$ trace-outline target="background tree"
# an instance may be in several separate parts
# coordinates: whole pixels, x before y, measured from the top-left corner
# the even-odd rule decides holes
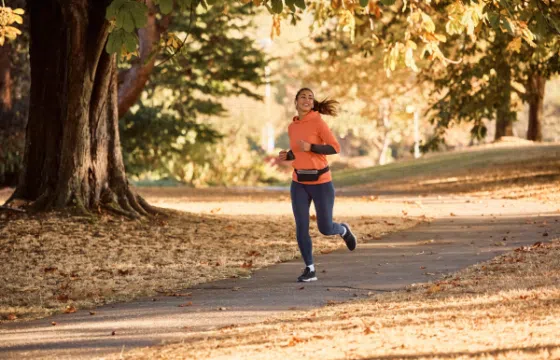
[[[264,70],[267,60],[262,50],[248,34],[254,27],[251,15],[253,11],[249,6],[237,6],[228,3],[214,6],[198,16],[191,26],[189,18],[177,18],[170,24],[166,42],[172,45],[181,43],[181,52],[169,59],[169,54],[161,54],[156,62],[162,65],[155,67],[143,92],[139,108],[127,113],[120,122],[124,156],[127,173],[131,175],[140,175],[147,172],[158,177],[168,177],[195,184],[216,166],[216,144],[223,136],[208,123],[200,120],[213,116],[221,116],[227,113],[221,102],[222,98],[244,96],[257,100],[263,99],[254,90],[264,82]],[[247,146],[240,137],[238,146],[246,150]],[[182,45],[185,34],[189,34],[186,42]],[[170,51],[177,50],[171,45]],[[234,149],[230,146],[229,151],[233,153]],[[244,157],[250,157],[248,152]],[[212,176],[216,180],[217,174]]]

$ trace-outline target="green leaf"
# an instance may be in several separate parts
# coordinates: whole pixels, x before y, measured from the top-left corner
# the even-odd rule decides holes
[[[116,28],[122,28],[128,32],[132,32],[137,28],[141,28],[145,26],[147,22],[147,7],[145,4],[132,0],[115,0],[107,9],[106,18],[110,20],[116,19]]]
[[[295,5],[301,9],[305,9],[306,7],[305,0],[295,0]]]
[[[360,6],[362,7],[366,7],[368,5],[369,1],[370,0],[360,0]]]
[[[381,0],[381,3],[386,6],[390,6],[395,4],[396,0]]]
[[[173,9],[173,0],[160,0],[159,3],[160,10],[162,13],[163,14],[169,14]]]
[[[271,0],[272,9],[273,13],[278,14],[282,13],[284,5],[282,0]]]
[[[124,44],[125,48],[128,52],[132,52],[136,50],[138,43],[137,36],[133,33],[125,33],[124,36]]]
[[[502,23],[510,35],[514,35],[515,33],[514,29],[514,25],[509,21],[509,19],[504,17],[503,19],[502,17]]]
[[[110,54],[116,53],[121,48],[122,44],[121,31],[123,31],[119,29],[110,33],[108,39],[106,46],[106,52]]]
[[[130,4],[130,8],[129,10],[134,20],[134,21],[136,28],[142,28],[146,26],[147,22],[147,14],[148,10],[147,6],[143,3],[142,3],[134,1]]]
[[[128,1],[129,0],[115,0],[107,7],[106,12],[106,18],[107,20],[111,20],[116,17],[118,12],[122,5]]]
[[[492,11],[493,12],[488,12],[487,16],[490,24],[493,28],[497,28],[499,24],[500,17],[499,13]]]
[[[134,31],[135,27],[134,24],[134,20],[132,16],[129,12],[120,10],[117,14],[116,20],[117,22],[117,27],[123,28],[125,31],[130,32]]]

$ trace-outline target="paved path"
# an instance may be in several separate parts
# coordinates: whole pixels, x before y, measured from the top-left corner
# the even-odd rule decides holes
[[[81,359],[110,357],[133,347],[156,345],[168,341],[180,341],[185,334],[233,324],[256,322],[287,311],[300,311],[324,305],[330,300],[339,301],[365,297],[370,293],[397,290],[409,284],[428,281],[478,262],[487,260],[505,251],[536,242],[560,237],[560,214],[553,205],[504,200],[474,201],[455,197],[424,199],[423,204],[442,216],[430,223],[425,223],[403,232],[391,234],[378,241],[360,244],[356,252],[340,251],[316,257],[319,281],[308,284],[294,283],[302,268],[300,260],[280,264],[255,272],[251,278],[219,281],[183,291],[192,295],[178,297],[164,296],[97,308],[93,317],[85,309],[73,314],[63,314],[32,322],[7,324],[0,327],[0,359],[51,358]],[[396,198],[389,201],[405,201]],[[190,306],[179,306],[193,302]],[[452,209],[455,216],[449,216]]]

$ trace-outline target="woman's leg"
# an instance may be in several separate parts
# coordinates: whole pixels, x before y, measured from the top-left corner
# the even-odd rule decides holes
[[[301,184],[293,181],[291,185],[291,195],[292,205],[296,226],[296,235],[299,248],[306,266],[313,265],[312,243],[309,231],[309,209],[311,201],[311,197],[306,190],[306,185]]]
[[[345,230],[342,225],[333,221],[333,211],[335,196],[335,190],[332,182],[315,185],[309,185],[309,190],[316,209],[318,229],[324,235],[341,235],[345,233]]]

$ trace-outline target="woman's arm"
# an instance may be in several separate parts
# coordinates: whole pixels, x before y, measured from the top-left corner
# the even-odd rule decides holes
[[[311,144],[310,151],[318,154],[322,154],[329,155],[336,154],[340,152],[340,146],[337,140],[333,134],[324,120],[320,119],[318,127],[319,135],[325,144]]]

